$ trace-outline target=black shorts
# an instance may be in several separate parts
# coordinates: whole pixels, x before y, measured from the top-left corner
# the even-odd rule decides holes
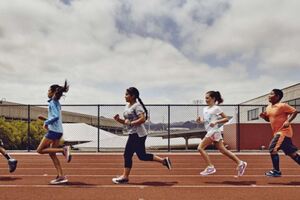
[[[276,134],[271,141],[269,147],[269,152],[272,153],[274,151],[279,151],[280,149],[287,155],[289,155],[294,153],[299,150],[297,148],[297,147],[293,145],[291,138],[280,134]]]

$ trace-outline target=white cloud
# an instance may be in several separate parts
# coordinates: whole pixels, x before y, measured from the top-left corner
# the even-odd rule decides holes
[[[213,54],[222,59],[230,56],[237,55],[244,61],[248,59],[255,59],[260,62],[256,65],[262,69],[265,74],[270,70],[276,70],[283,68],[290,70],[300,69],[299,55],[300,49],[299,45],[300,39],[300,26],[297,20],[299,17],[300,2],[295,0],[289,1],[268,0],[264,1],[254,0],[255,1],[238,0],[234,0],[231,5],[231,9],[216,23],[211,27],[206,30],[205,34],[200,37],[199,49],[199,53],[203,55]]]
[[[274,87],[284,87],[299,80],[295,77],[287,80],[281,76],[283,67],[285,76],[299,72],[299,26],[297,22],[299,6],[297,1],[286,2],[274,0],[258,1],[232,1],[220,0],[212,1],[192,0],[188,1],[178,0],[170,1],[162,0],[140,1],[113,0],[107,1],[91,0],[87,1],[77,0],[70,1],[36,0],[13,0],[0,2],[0,95],[10,101],[26,103],[44,103],[48,87],[54,83],[62,83],[65,78],[70,80],[71,88],[64,103],[123,103],[124,90],[130,86],[137,86],[148,103],[191,103],[195,99],[202,98],[206,90],[220,90],[224,95],[225,103],[237,103],[267,92]],[[270,73],[270,69],[277,69]]]

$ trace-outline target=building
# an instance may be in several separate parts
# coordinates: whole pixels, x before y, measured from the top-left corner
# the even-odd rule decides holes
[[[230,124],[224,126],[224,139],[229,145],[231,149],[242,150],[257,150],[267,148],[272,137],[272,131],[269,123],[260,118],[259,114],[264,111],[268,103],[268,95],[270,94],[266,94],[250,100],[244,102],[239,105],[239,111],[236,117],[236,123]],[[293,106],[300,112],[300,83],[293,85],[282,89],[284,93],[284,96],[281,102],[285,102]],[[300,113],[293,121],[292,125],[294,132],[293,141],[296,146],[300,147]],[[273,89],[271,87],[270,91]]]
[[[244,122],[253,123],[262,122],[264,121],[259,118],[259,113],[263,112],[266,106],[264,105],[268,104],[268,95],[270,94],[266,94],[256,98],[246,101],[240,104],[241,105],[242,105],[240,109],[240,121],[244,123]],[[282,89],[284,96],[282,100],[280,101],[288,103],[289,105],[293,106],[298,110],[300,110],[300,83],[296,84]],[[255,105],[259,105],[260,106],[255,106]],[[299,121],[299,115],[297,118],[298,118]],[[271,91],[273,88],[269,90]]]

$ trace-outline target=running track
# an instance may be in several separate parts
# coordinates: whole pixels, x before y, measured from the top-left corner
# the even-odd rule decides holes
[[[281,169],[284,175],[280,178],[268,178],[263,175],[265,171],[271,169],[271,161],[268,155],[264,154],[237,154],[240,158],[248,162],[248,167],[244,176],[239,178],[233,177],[236,175],[235,164],[230,160],[219,154],[210,154],[217,170],[217,174],[205,177],[201,177],[199,173],[205,166],[200,156],[196,153],[184,154],[164,154],[172,159],[173,169],[170,171],[158,163],[140,161],[135,157],[130,183],[125,185],[113,185],[110,179],[122,173],[123,161],[122,154],[101,154],[74,154],[73,159],[71,163],[66,163],[63,157],[60,157],[63,168],[69,179],[69,183],[65,185],[55,186],[49,185],[49,181],[56,177],[56,172],[50,159],[47,155],[25,154],[17,154],[13,156],[19,160],[18,168],[14,174],[8,174],[6,159],[1,158],[0,163],[0,199],[6,200],[10,199],[19,200],[32,200],[36,199],[41,200],[47,199],[64,200],[70,199],[75,200],[79,199],[90,200],[130,199],[135,200],[161,200],[165,199],[180,200],[202,199],[213,200],[229,199],[250,200],[256,199],[281,200],[293,200],[300,199],[300,167],[287,157],[283,155],[280,156],[281,160]]]

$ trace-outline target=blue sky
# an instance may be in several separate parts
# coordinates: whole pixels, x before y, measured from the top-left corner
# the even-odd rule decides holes
[[[192,103],[196,99],[202,99],[207,90],[219,90],[228,104],[239,103],[269,92],[272,88],[282,88],[299,82],[300,66],[300,24],[294,19],[299,19],[300,2],[296,0],[283,1],[279,0],[169,0],[111,0],[107,1],[91,0],[12,0],[0,2],[0,98],[21,103],[45,103],[48,86],[54,83],[62,83],[66,77],[72,86],[63,103],[124,103],[124,90],[132,85],[138,88],[145,103]]]

